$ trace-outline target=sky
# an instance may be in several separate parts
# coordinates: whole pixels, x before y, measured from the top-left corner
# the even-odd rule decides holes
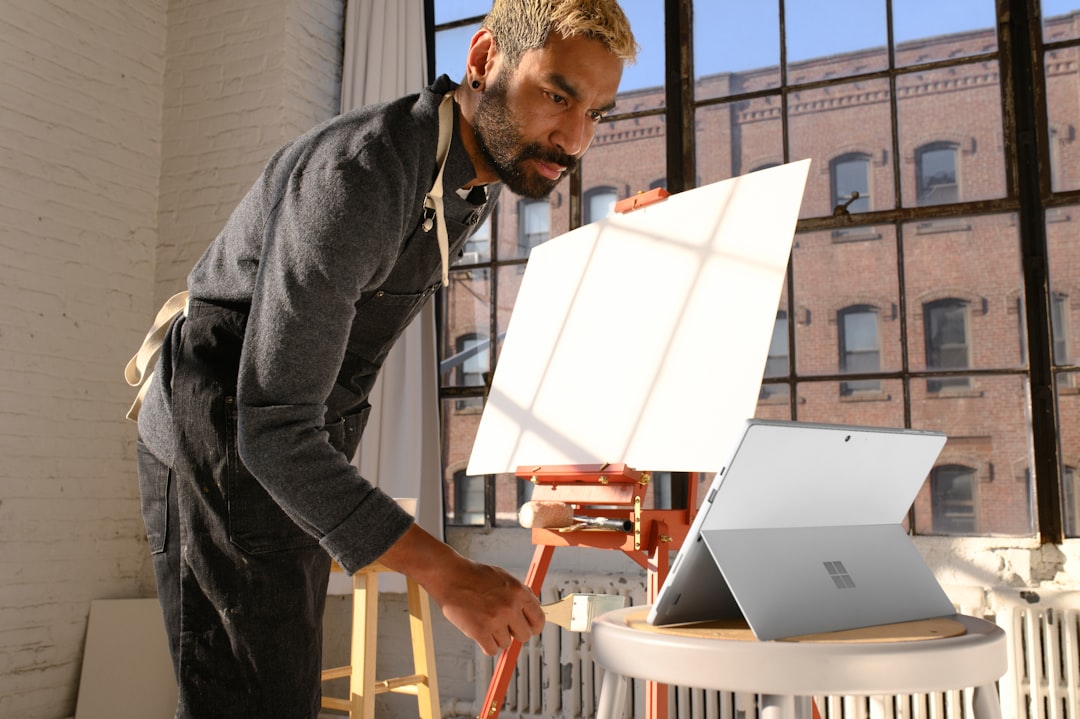
[[[694,0],[695,70],[699,75],[774,66],[779,62],[778,0]],[[886,45],[887,34],[885,0],[785,0],[788,62]],[[892,0],[896,42],[990,27],[994,26],[995,0]],[[663,84],[663,12],[661,0],[621,0],[620,4],[628,16],[641,49],[637,63],[625,69],[621,90],[631,90]],[[475,26],[439,35],[435,70],[457,80],[463,75],[465,50]],[[491,0],[435,0],[436,23],[483,14],[489,9]],[[1044,17],[1080,10],[1080,0],[1041,0]]]

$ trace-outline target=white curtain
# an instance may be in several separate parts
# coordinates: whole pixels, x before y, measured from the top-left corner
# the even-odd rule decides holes
[[[416,499],[415,515],[419,525],[438,537],[443,537],[442,481],[434,302],[429,302],[392,349],[371,394],[372,411],[355,462],[363,476],[397,499]],[[426,53],[423,0],[347,0],[344,39],[344,62],[342,84],[342,111],[418,92],[426,83]],[[385,588],[394,591],[396,583],[391,581]]]
[[[344,62],[341,101],[343,111],[377,102],[395,99],[406,94],[418,92],[426,83],[426,51],[423,0],[347,0],[344,39]]]

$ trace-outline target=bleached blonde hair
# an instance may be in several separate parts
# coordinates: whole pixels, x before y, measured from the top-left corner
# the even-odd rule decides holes
[[[553,32],[565,38],[582,37],[601,41],[607,49],[628,64],[635,61],[638,48],[627,18],[616,0],[495,0],[493,7],[481,24],[491,32],[495,43],[510,67],[516,67],[525,52],[543,47]]]

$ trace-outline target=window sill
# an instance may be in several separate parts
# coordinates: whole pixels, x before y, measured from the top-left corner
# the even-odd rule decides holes
[[[970,398],[981,398],[985,395],[981,390],[957,388],[947,388],[939,390],[928,390],[926,395],[927,399],[947,399]]]
[[[840,244],[852,242],[877,241],[882,239],[881,233],[877,232],[875,228],[861,228],[846,230],[833,230],[832,235],[832,240],[833,244]]]
[[[916,233],[919,235],[926,235],[966,231],[971,231],[971,224],[962,220],[937,220],[928,222],[918,223],[916,227]]]
[[[891,401],[893,396],[889,393],[877,391],[873,392],[856,392],[849,394],[840,394],[839,401],[848,403],[863,402],[872,402]]]

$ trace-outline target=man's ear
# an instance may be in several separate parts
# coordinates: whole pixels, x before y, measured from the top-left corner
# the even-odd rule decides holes
[[[474,83],[479,82],[480,86],[473,89],[482,89],[495,66],[499,53],[490,30],[482,28],[475,33],[470,42],[466,64],[466,76],[467,82]]]

